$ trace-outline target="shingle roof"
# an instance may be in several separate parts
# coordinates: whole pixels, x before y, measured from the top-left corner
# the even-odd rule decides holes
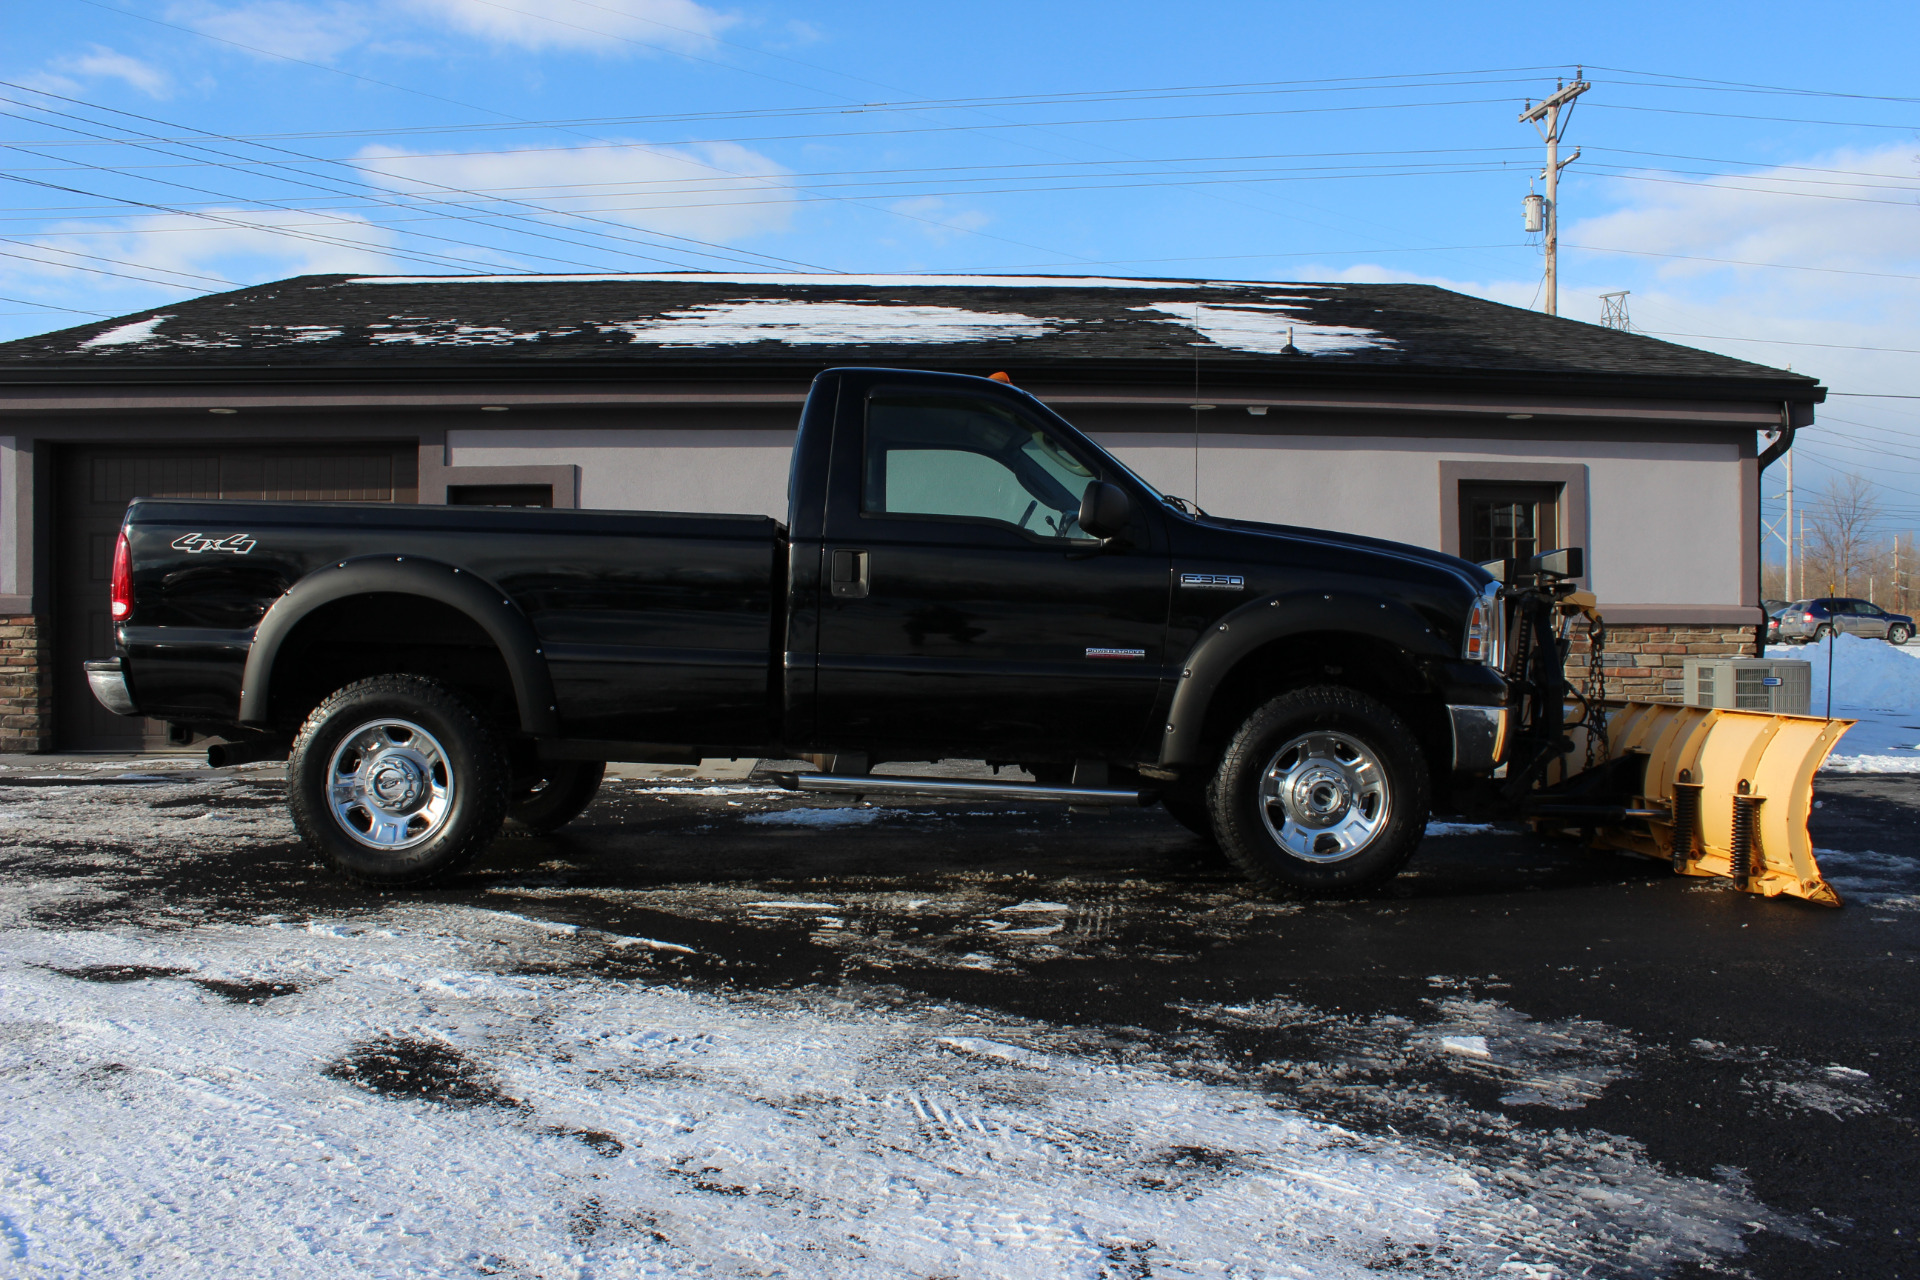
[[[890,364],[935,368],[1115,366],[1172,374],[1200,359],[1217,371],[1493,374],[1749,384],[1798,400],[1821,397],[1812,377],[1418,284],[1317,284],[1011,276],[744,276],[691,274],[659,275],[440,277],[307,276],[206,296],[130,316],[0,344],[0,381],[61,372],[111,376],[224,371],[332,372],[624,370]]]

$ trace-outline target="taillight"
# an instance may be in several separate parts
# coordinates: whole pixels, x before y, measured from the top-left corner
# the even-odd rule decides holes
[[[123,621],[131,614],[133,595],[129,542],[124,528],[119,534],[115,549],[111,577],[111,615],[114,622]]]
[[[1803,613],[1803,621],[1807,622],[1811,622],[1815,621],[1815,616],[1811,612]]]

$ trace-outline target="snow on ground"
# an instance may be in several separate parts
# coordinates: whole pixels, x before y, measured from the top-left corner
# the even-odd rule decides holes
[[[1472,1147],[1360,1134],[1292,1111],[1286,1095],[1233,1082],[1230,1067],[1119,1053],[1056,1028],[874,991],[741,993],[550,971],[586,960],[603,941],[483,908],[407,906],[359,917],[201,926],[173,931],[0,931],[0,1104],[9,1120],[0,1180],[0,1256],[13,1276],[632,1275],[1355,1276],[1387,1268],[1417,1274],[1630,1274],[1737,1252],[1750,1223],[1795,1230],[1748,1197],[1736,1175],[1706,1182],[1662,1173],[1625,1139],[1560,1130],[1541,1140],[1559,1159],[1475,1162]],[[1625,1068],[1619,1033],[1582,1023],[1538,1027],[1495,1002],[1447,997],[1432,1029],[1377,1019],[1355,1033],[1378,1054],[1440,1058],[1550,1106],[1579,1107]],[[1196,1010],[1221,1027],[1264,1025],[1312,1012],[1292,1005]],[[1525,1066],[1573,1047],[1598,1051],[1598,1066]]]
[[[1831,656],[1827,645],[1772,645],[1765,650],[1768,658],[1807,661],[1812,669],[1811,713],[1826,715],[1829,661],[1831,657],[1834,716],[1859,721],[1841,740],[1825,768],[1835,772],[1920,772],[1920,645],[1893,646],[1881,640],[1842,635],[1833,641]]]
[[[592,892],[533,877],[495,886],[487,904],[411,904],[300,915],[215,914],[154,884],[156,866],[282,848],[293,834],[272,793],[241,775],[115,767],[8,773],[6,889],[0,902],[0,1275],[13,1276],[926,1276],[1065,1277],[1656,1276],[1688,1263],[1723,1268],[1757,1230],[1804,1236],[1805,1225],[1759,1204],[1736,1169],[1696,1178],[1666,1171],[1634,1140],[1582,1124],[1585,1107],[1666,1051],[1595,1020],[1533,1017],[1491,994],[1498,983],[1436,974],[1420,1010],[1393,1014],[1327,1010],[1291,998],[1175,1007],[1183,1028],[1171,1041],[1129,1026],[1061,1025],[918,995],[871,978],[839,985],[741,989],[713,961],[680,943],[540,917],[546,899]],[[729,882],[602,889],[661,928],[805,920],[816,942],[862,948],[875,975],[892,961],[983,969],[1050,954],[1142,958],[1116,924],[1144,909],[1123,894],[1090,903],[1007,897],[965,882],[904,902],[892,890],[824,896]],[[1815,1110],[1882,1107],[1872,1085],[1810,1063],[1769,1064],[1781,1098]],[[1304,1034],[1302,1055],[1248,1062],[1247,1035]],[[711,819],[750,830],[753,813],[716,794]],[[1301,907],[1236,902],[1220,908],[1282,919]],[[1895,890],[1899,869],[1860,867]],[[952,917],[913,938],[906,921]]]

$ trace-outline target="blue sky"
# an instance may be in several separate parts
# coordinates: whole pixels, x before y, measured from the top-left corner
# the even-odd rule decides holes
[[[1523,306],[1537,305],[1540,250],[1522,230],[1521,203],[1544,152],[1518,110],[1583,64],[1593,85],[1569,121],[1569,143],[1583,148],[1563,183],[1562,315],[1597,321],[1600,292],[1627,288],[1637,328],[1819,376],[1838,394],[1800,447],[1803,486],[1826,468],[1866,472],[1880,484],[1889,528],[1920,526],[1920,397],[1920,347],[1920,8],[1907,4],[1577,5],[980,2],[963,5],[723,3],[664,0],[19,0],[6,8],[0,339],[153,307],[184,296],[307,271],[662,270],[1002,271],[1435,282]]]

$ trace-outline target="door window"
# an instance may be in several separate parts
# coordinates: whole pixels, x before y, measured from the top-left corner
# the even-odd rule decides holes
[[[869,402],[861,510],[868,516],[900,515],[964,520],[1006,526],[1045,540],[1087,539],[1076,523],[1081,497],[1097,475],[1060,441],[1007,407],[971,397],[881,393]]]

